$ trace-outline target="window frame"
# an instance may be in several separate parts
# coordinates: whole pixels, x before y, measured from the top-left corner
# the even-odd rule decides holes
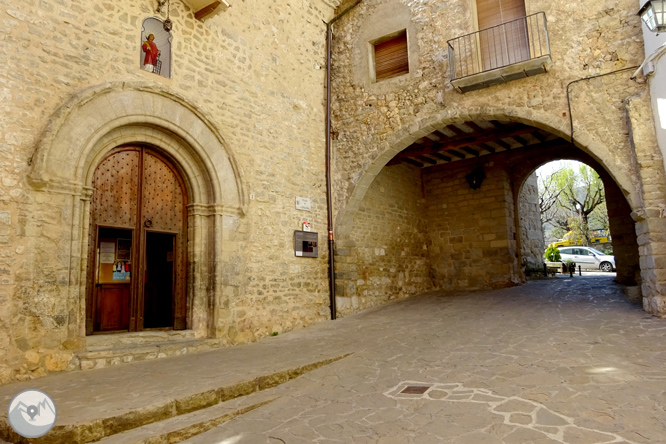
[[[369,62],[371,83],[377,83],[410,74],[411,70],[410,55],[410,48],[409,50],[410,43],[409,32],[407,28],[401,29],[368,42],[368,54],[370,58]],[[406,66],[406,70],[397,74],[382,77],[378,79],[377,77],[376,64],[376,46],[385,43],[403,36],[405,37]]]

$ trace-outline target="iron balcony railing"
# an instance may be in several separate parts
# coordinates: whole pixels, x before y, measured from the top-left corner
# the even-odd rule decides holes
[[[550,49],[545,12],[539,12],[534,14],[514,20],[489,28],[449,40],[448,47],[451,79],[454,80],[548,55],[550,55]]]

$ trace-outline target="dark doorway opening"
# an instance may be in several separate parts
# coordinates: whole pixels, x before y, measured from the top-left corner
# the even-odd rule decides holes
[[[174,255],[176,238],[175,234],[148,232],[146,239],[146,270],[144,287],[144,328],[165,328],[174,326],[173,308],[174,272]]]

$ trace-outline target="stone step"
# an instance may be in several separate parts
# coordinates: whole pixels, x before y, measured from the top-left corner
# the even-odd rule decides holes
[[[193,330],[169,330],[165,331],[157,330],[148,330],[137,332],[126,332],[118,334],[95,334],[86,336],[86,348],[90,350],[97,348],[130,346],[144,344],[161,343],[172,342],[195,339],[195,334]]]
[[[219,342],[215,340],[210,340],[183,339],[176,341],[172,341],[148,344],[142,342],[136,343],[121,343],[110,346],[106,345],[89,345],[86,350],[77,354],[80,364],[81,370],[87,370],[103,368],[132,362],[156,359],[212,350],[219,347]]]
[[[275,395],[264,392],[259,392],[244,397],[224,402],[208,408],[181,415],[104,438],[97,442],[101,444],[176,444],[212,429],[236,417],[261,407],[277,399]]]
[[[335,357],[276,371],[249,379],[221,386],[211,386],[209,389],[180,396],[161,396],[159,401],[146,401],[139,398],[143,391],[151,392],[150,387],[137,387],[133,390],[135,399],[141,401],[140,407],[113,413],[103,410],[95,410],[95,402],[92,397],[86,405],[76,407],[87,409],[86,420],[80,420],[81,416],[71,415],[70,421],[57,423],[51,431],[42,437],[34,439],[22,438],[11,429],[5,419],[0,416],[0,439],[5,439],[14,444],[84,444],[96,441],[131,430],[203,410],[277,386],[311,371],[344,358],[350,354]],[[224,415],[229,414],[233,416],[238,414],[235,410],[210,417],[205,415],[201,421],[196,420],[184,427],[191,432],[209,423],[215,425],[215,421],[224,421]],[[183,373],[183,383],[187,383],[186,378],[187,373]],[[153,444],[172,441],[149,441]],[[163,433],[169,434],[177,431],[170,429]],[[131,388],[131,381],[128,381],[125,389]],[[254,404],[247,404],[248,409]]]

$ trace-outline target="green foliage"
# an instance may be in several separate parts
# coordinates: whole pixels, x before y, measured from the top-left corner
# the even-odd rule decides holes
[[[546,249],[545,256],[546,260],[550,262],[559,262],[561,259],[561,257],[559,249],[555,247],[549,247]]]
[[[613,250],[612,245],[611,245],[605,244],[607,245],[602,245],[594,247],[603,253],[607,255],[613,255]]]
[[[277,336],[278,334],[278,332],[274,332],[270,335],[273,336]]]
[[[573,239],[581,240],[583,245],[588,246],[590,245],[591,234],[588,222],[578,215],[568,217],[568,223],[570,227],[573,234]]]
[[[561,238],[563,233],[574,231],[574,237],[582,239],[584,245],[589,245],[590,237],[590,227],[597,229],[608,229],[608,218],[605,203],[605,193],[602,181],[597,173],[587,165],[576,162],[562,162],[560,169],[545,177],[540,178],[539,187],[539,194],[542,223],[554,226],[551,236]]]

